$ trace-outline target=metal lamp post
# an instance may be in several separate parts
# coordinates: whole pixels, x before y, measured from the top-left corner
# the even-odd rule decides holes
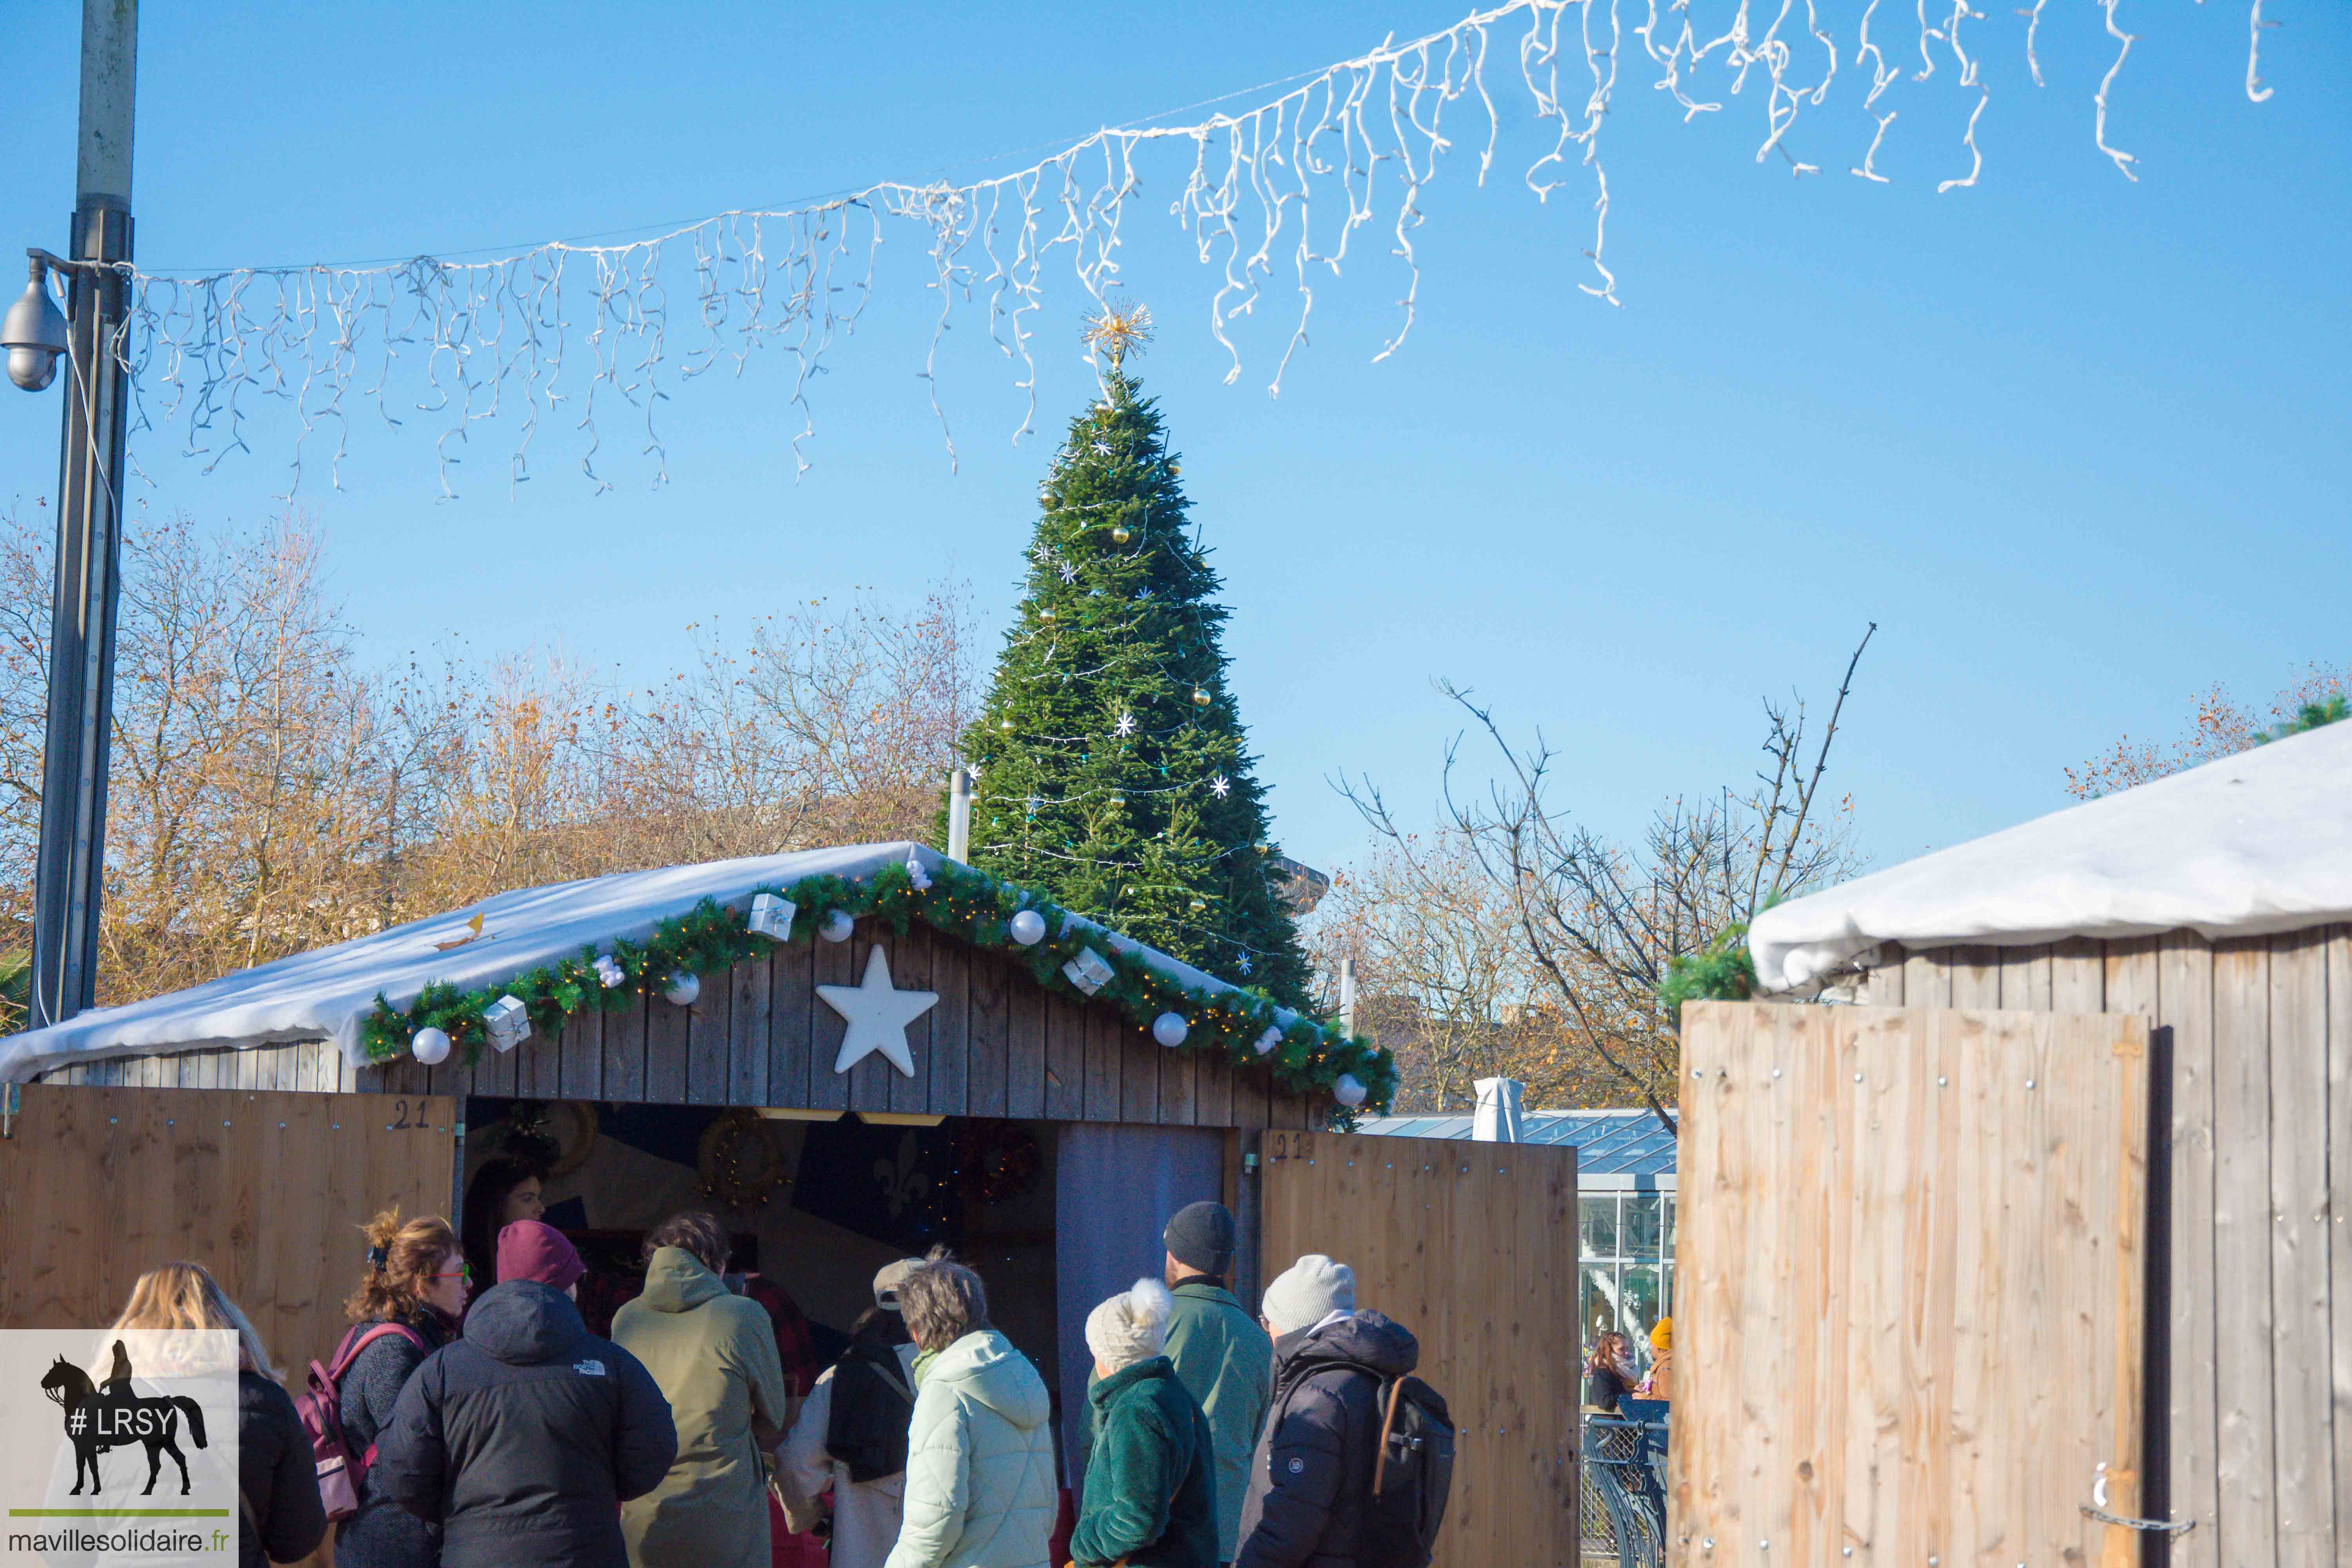
[[[47,711],[30,980],[31,1024],[37,1027],[72,1016],[94,1003],[103,864],[128,392],[121,354],[128,296],[121,267],[131,259],[131,185],[138,0],[84,0],[76,201],[66,261],[34,252],[32,286],[0,323],[13,381],[32,391],[61,379],[65,392]],[[60,271],[69,296],[61,324],[42,273]]]

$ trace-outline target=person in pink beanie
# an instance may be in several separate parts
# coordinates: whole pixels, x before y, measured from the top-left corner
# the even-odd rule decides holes
[[[497,1284],[519,1279],[535,1281],[576,1299],[576,1286],[587,1270],[573,1247],[559,1230],[539,1220],[522,1220],[508,1225],[498,1235],[496,1255]]]

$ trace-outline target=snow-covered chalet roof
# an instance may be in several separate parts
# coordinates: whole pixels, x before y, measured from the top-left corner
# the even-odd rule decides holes
[[[753,891],[822,875],[858,880],[912,857],[935,871],[945,858],[929,847],[903,841],[801,851],[626,873],[501,893],[463,909],[228,974],[186,990],[83,1013],[61,1024],[0,1038],[0,1082],[20,1082],[71,1060],[331,1038],[354,1067],[367,1066],[360,1032],[380,993],[398,1009],[411,1007],[428,983],[446,983],[467,990],[491,988],[521,973],[619,940],[643,943],[666,919],[687,914],[706,898],[737,910],[748,909]],[[1164,953],[1106,931],[1107,944],[1135,954],[1185,987],[1221,990],[1236,988]],[[475,914],[483,918],[479,937],[444,948],[464,937]],[[1276,1009],[1286,1026],[1294,1015]]]
[[[1884,942],[1916,950],[1952,944],[2032,945],[2068,937],[2124,938],[2189,929],[2210,939],[2275,932],[2352,920],[2352,721],[2278,741],[1909,861],[1759,913],[1748,938],[1760,984],[1768,992],[1799,987]]]

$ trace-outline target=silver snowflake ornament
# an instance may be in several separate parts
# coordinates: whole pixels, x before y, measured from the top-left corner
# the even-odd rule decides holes
[[[1058,571],[1061,581],[1066,584],[1076,583],[1077,574],[1074,566],[1066,562],[1059,564]]]
[[[1239,973],[1246,977],[1252,973],[1252,963],[1247,953],[1243,953],[1236,958],[1236,966]]]
[[[1134,596],[1136,600],[1139,602],[1150,600],[1153,596],[1153,589],[1147,585],[1138,589]]]
[[[1135,730],[1135,721],[1131,713],[1121,713],[1115,725],[1115,732],[1121,737],[1131,736]]]
[[[1107,439],[1097,438],[1092,444],[1092,449],[1099,455],[1108,456],[1111,455],[1113,449],[1111,445]]]
[[[1230,788],[1230,783],[1223,774],[1213,776],[1209,785],[1212,795],[1221,800],[1227,797]]]

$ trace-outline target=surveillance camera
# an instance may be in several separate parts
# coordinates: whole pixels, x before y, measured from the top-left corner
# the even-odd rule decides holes
[[[31,276],[26,289],[0,320],[0,347],[7,351],[9,378],[20,388],[36,392],[45,389],[55,377],[58,360],[68,349],[68,321],[47,289],[45,265],[37,258],[31,264]]]

